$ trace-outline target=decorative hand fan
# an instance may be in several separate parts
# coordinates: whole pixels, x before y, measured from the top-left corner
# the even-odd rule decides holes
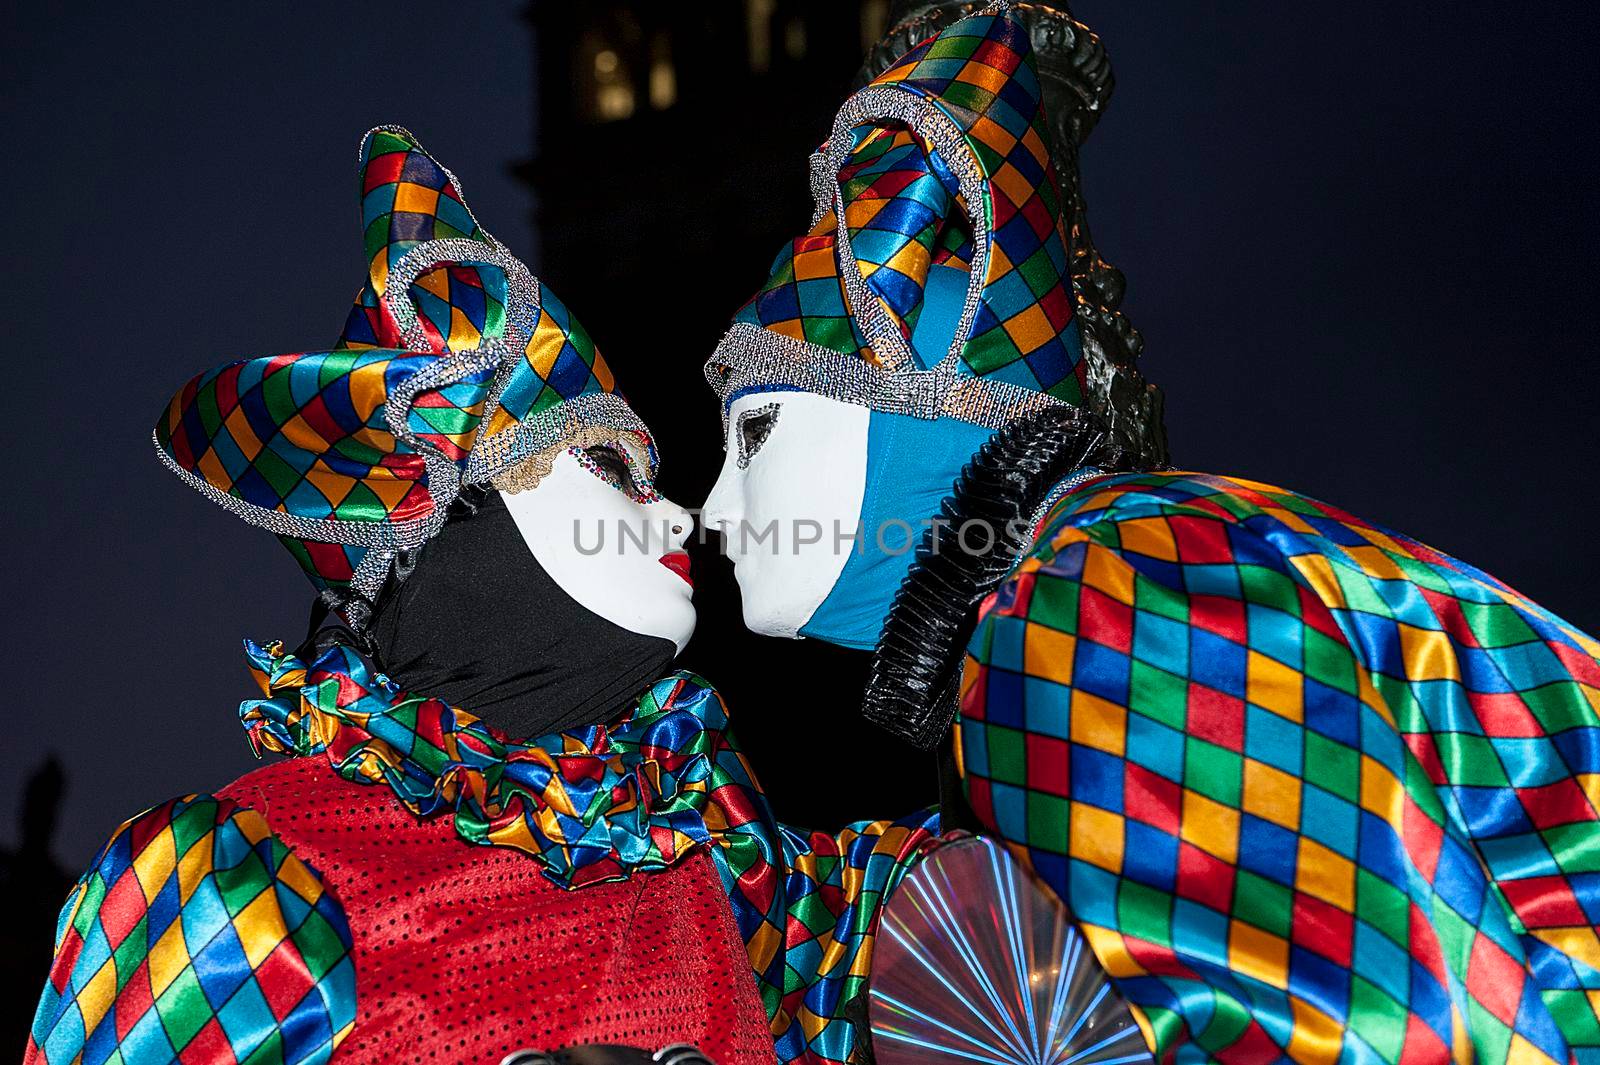
[[[1109,1065],[1153,1061],[1140,1030],[1063,907],[1028,875],[1003,848],[981,836],[949,843],[932,852],[901,883],[883,913],[875,945],[868,1014],[877,1065],[924,1065],[962,1061],[998,1065]]]

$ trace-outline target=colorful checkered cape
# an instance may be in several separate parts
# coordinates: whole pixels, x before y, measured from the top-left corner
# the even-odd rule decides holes
[[[1600,644],[1486,574],[1426,546],[1294,493],[1244,480],[1179,472],[1095,478],[1065,497],[1047,517],[1034,550],[984,605],[964,672],[958,742],[972,806],[1068,902],[1100,961],[1135,1008],[1159,1059],[1181,1061],[1600,1062]]]
[[[918,46],[847,101],[811,165],[816,211],[812,228],[778,255],[767,283],[742,310],[705,370],[725,404],[745,389],[795,387],[893,412],[953,417],[996,428],[1028,409],[1050,403],[1079,403],[1084,393],[1084,366],[1069,277],[1061,204],[1044,137],[1040,87],[1027,30],[1014,12],[995,7],[958,21]],[[961,271],[965,296],[947,350],[925,352],[914,349],[911,335],[924,312],[930,271],[939,266]]]
[[[437,530],[462,483],[480,483],[569,438],[582,426],[604,426],[630,438],[651,473],[656,459],[647,429],[615,391],[613,378],[590,338],[562,304],[480,225],[465,205],[458,181],[404,129],[381,126],[362,138],[359,183],[369,274],[335,348],[241,360],[196,376],[174,396],[154,430],[160,456],[186,482],[243,519],[278,533],[318,588],[351,586],[370,597],[381,585],[395,551],[417,547]]]

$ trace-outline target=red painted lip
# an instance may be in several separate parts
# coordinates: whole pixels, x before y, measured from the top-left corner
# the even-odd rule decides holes
[[[690,556],[685,552],[680,551],[663,555],[659,560],[662,565],[676,573],[687,583],[692,587],[693,581],[690,570],[691,565]]]

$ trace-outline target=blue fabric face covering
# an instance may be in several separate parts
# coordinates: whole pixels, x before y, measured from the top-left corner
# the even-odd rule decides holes
[[[931,420],[873,410],[869,421],[867,473],[857,537],[839,578],[799,635],[857,649],[873,649],[894,596],[913,560],[917,543],[954,485],[949,471],[960,469],[992,434],[991,430],[949,418]],[[925,291],[925,303],[911,341],[918,362],[924,369],[936,365],[948,350],[965,300],[968,272],[948,267],[933,267]]]

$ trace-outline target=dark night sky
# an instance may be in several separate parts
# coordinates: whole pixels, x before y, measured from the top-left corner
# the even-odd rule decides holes
[[[40,5],[11,5],[4,18],[3,99],[12,227],[4,290],[15,335],[5,396],[9,449],[5,671],[12,683],[0,772],[0,847],[13,842],[15,799],[26,772],[52,749],[66,760],[70,787],[57,852],[75,869],[123,818],[174,794],[219,786],[252,766],[232,711],[251,691],[237,639],[302,633],[307,588],[278,544],[209,506],[158,467],[147,436],[164,401],[192,373],[230,358],[330,343],[363,271],[351,169],[359,133],[380,121],[407,124],[460,176],[478,217],[540,271],[528,223],[530,201],[507,167],[532,152],[529,38],[513,4],[398,4],[162,7],[128,2],[57,18]],[[1166,389],[1173,452],[1180,465],[1290,484],[1478,563],[1592,632],[1600,628],[1592,474],[1596,337],[1595,4],[1574,0],[1509,13],[1509,4],[1288,6],[1271,0],[1214,4],[1082,0],[1077,12],[1106,38],[1118,73],[1118,94],[1084,159],[1091,217],[1102,251],[1129,274],[1128,311],[1149,342],[1144,371]],[[684,418],[716,417],[698,372],[706,341],[665,335],[656,352],[607,351],[624,383],[630,358],[682,359]],[[605,348],[607,306],[575,308]],[[803,158],[774,161],[779,180],[805,181]],[[579,161],[633,167],[648,181],[647,160]],[[716,679],[720,665],[704,655],[689,664]]]

